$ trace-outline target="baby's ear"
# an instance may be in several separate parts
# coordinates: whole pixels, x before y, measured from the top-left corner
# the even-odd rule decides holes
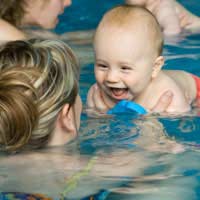
[[[157,76],[158,74],[164,64],[164,57],[162,56],[160,56],[156,58],[153,69],[152,74],[152,78],[158,77]]]

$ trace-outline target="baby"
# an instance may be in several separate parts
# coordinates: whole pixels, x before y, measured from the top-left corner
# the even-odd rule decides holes
[[[180,33],[183,29],[192,31],[193,30],[200,29],[200,18],[194,15],[184,8],[184,7],[174,0],[126,0],[127,4],[144,6],[146,8],[154,14],[163,30],[164,34],[169,35],[176,34]]]
[[[113,107],[118,102],[123,99],[134,101],[148,110],[152,110],[152,109],[166,91],[171,91],[173,94],[173,98],[165,111],[167,112],[180,113],[190,111],[190,105],[200,94],[198,90],[200,87],[200,79],[197,77],[183,71],[173,70],[160,70],[164,64],[164,59],[162,55],[163,41],[163,37],[161,29],[156,19],[150,11],[142,7],[127,5],[122,5],[112,9],[105,14],[96,31],[94,39],[95,63],[95,75],[97,83],[92,86],[89,91],[87,101],[88,106],[91,108],[99,109],[95,101],[101,101],[105,106],[107,110]],[[100,98],[93,98],[97,96],[98,91]]]

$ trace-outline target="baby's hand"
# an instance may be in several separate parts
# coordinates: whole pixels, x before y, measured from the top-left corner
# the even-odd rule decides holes
[[[109,109],[109,108],[106,104],[104,100],[102,98],[101,92],[98,86],[96,85],[98,84],[93,84],[95,85],[92,85],[88,93],[87,98],[87,107],[89,110],[90,113],[91,111],[91,110],[96,113],[103,114],[105,114]]]

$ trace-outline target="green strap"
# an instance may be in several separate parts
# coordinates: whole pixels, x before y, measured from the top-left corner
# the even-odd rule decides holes
[[[62,198],[60,199],[64,199],[68,193],[75,189],[78,185],[79,180],[84,176],[87,176],[93,167],[96,161],[97,157],[95,156],[93,157],[92,157],[84,168],[70,177],[66,182],[66,187],[62,193],[61,194]]]

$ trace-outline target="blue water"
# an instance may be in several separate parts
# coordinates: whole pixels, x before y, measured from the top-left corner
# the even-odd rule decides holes
[[[121,0],[106,1],[96,0],[95,1],[89,0],[73,0],[73,3],[71,7],[67,8],[66,7],[66,12],[60,18],[61,21],[55,30],[58,33],[64,33],[67,31],[83,30],[94,29],[97,25],[102,16],[105,12],[111,8],[116,5],[121,4],[125,1]],[[178,2],[182,3],[184,6],[195,14],[200,16],[199,8],[200,8],[198,0],[178,0]]]
[[[80,135],[77,140],[61,148],[49,149],[29,154],[30,153],[0,157],[0,191],[10,192],[9,191],[28,193],[40,193],[53,198],[58,199],[63,196],[67,199],[73,200],[92,199],[91,194],[95,199],[104,200],[152,200],[196,200],[200,199],[200,166],[199,162],[200,158],[200,109],[195,108],[184,116],[165,116],[151,115],[143,117],[133,116],[129,113],[111,116],[103,116],[98,118],[92,117],[88,117],[84,109],[81,117],[82,121],[80,131]],[[91,41],[86,39],[88,30],[95,29],[104,12],[113,6],[123,2],[119,0],[112,1],[88,0],[74,0],[72,6],[66,9],[65,13],[60,18],[60,23],[54,31],[59,34],[64,34],[69,31],[83,31],[83,33],[73,33],[74,40],[66,39],[72,46],[81,58],[80,94],[85,105],[87,92],[91,84],[95,82],[93,68],[92,46]],[[200,34],[195,34],[183,33],[176,37],[166,38],[164,49],[164,54],[166,61],[164,68],[169,69],[182,69],[200,76]],[[180,2],[193,12],[200,15],[200,5],[198,0],[181,0]],[[15,197],[11,196],[7,199],[12,199]],[[0,196],[0,200],[4,198]]]
[[[107,1],[102,2],[101,0],[94,0],[96,1],[88,0],[73,0],[73,3],[71,7],[67,8],[66,7],[66,12],[60,18],[61,21],[55,30],[58,33],[64,33],[67,31],[83,30],[94,29],[97,25],[103,14],[109,9],[113,6],[119,4],[123,3],[123,1],[121,0]]]

